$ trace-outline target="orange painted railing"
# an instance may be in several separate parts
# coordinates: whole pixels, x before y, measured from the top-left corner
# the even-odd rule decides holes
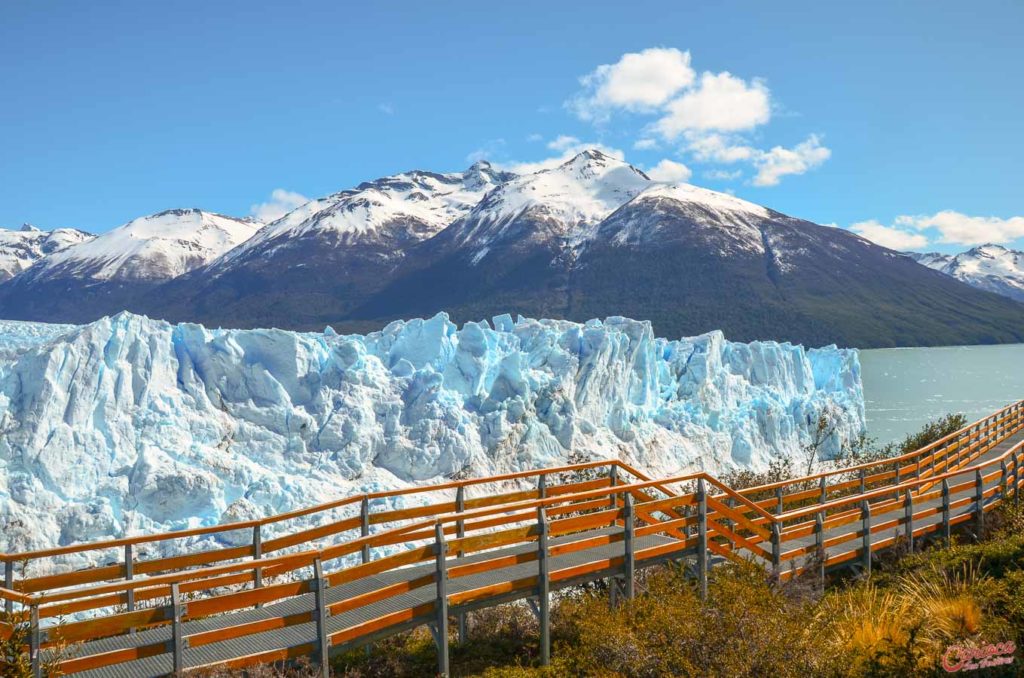
[[[1018,402],[919,450],[898,457],[736,491],[705,472],[653,480],[622,461],[607,460],[353,497],[261,520],[2,555],[6,576],[0,595],[13,617],[31,625],[27,648],[39,666],[48,650],[72,645],[58,661],[60,670],[69,674],[163,654],[174,655],[178,670],[183,646],[196,647],[311,622],[318,624],[317,642],[218,660],[216,666],[240,666],[324,653],[329,646],[344,646],[430,620],[446,628],[447,613],[600,576],[618,575],[668,558],[695,557],[697,578],[705,581],[709,554],[727,558],[755,558],[780,579],[853,562],[870,569],[871,554],[904,539],[912,541],[971,520],[983,523],[985,513],[1010,496],[1019,501],[1021,442],[997,454],[996,447],[1024,430],[1024,402]],[[448,581],[529,561],[539,563],[537,575],[449,594],[443,593],[433,602],[379,616],[329,635],[322,620],[428,586],[441,592]],[[226,614],[310,594],[318,601],[313,610],[186,634],[186,621]],[[135,554],[159,541],[188,540],[245,529],[252,530],[252,543],[146,559]],[[424,563],[435,563],[438,569],[328,605],[322,594],[331,587]],[[172,640],[95,653],[74,650],[75,644],[159,626],[172,626]],[[623,554],[559,570],[541,572],[551,557],[623,542]],[[54,560],[112,551],[124,551],[120,563],[55,572]],[[409,508],[372,511],[374,501],[407,495],[436,495],[454,491],[454,497]],[[291,519],[323,515],[323,524],[262,539],[270,529]],[[671,537],[659,545],[633,550],[632,539],[653,535]],[[488,557],[463,564],[443,557],[445,551],[461,556],[482,553]],[[46,628],[46,621],[71,616],[76,620]],[[538,547],[510,554],[505,547],[527,544]],[[572,541],[549,545],[547,539],[574,534]],[[12,634],[13,626],[0,624],[0,638]],[[334,511],[347,509],[353,514],[338,519]],[[312,568],[314,578],[302,578],[301,572]],[[969,472],[974,478],[949,485]],[[359,536],[337,540],[351,531]]]

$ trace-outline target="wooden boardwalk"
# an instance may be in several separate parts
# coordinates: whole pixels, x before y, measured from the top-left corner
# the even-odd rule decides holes
[[[701,588],[706,586],[708,568],[727,559],[748,559],[763,565],[769,575],[784,580],[798,575],[824,577],[826,570],[853,567],[870,573],[873,553],[890,548],[910,548],[926,539],[947,538],[954,529],[979,534],[987,512],[1003,501],[1019,502],[1020,467],[1024,459],[1024,403],[1016,403],[925,448],[893,459],[736,492],[704,473],[654,480],[620,461],[605,461],[356,497],[259,521],[0,556],[5,564],[5,582],[0,594],[8,610],[24,616],[36,672],[56,663],[62,672],[86,676],[163,676],[199,668],[236,667],[308,656],[316,660],[417,626],[430,625],[437,641],[439,673],[447,673],[448,620],[463,621],[468,611],[527,598],[540,620],[542,661],[549,654],[549,607],[552,590],[607,578],[619,596],[633,597],[636,571],[671,559],[686,563]],[[65,572],[40,573],[55,560],[89,553],[118,555],[112,564]],[[251,530],[250,545],[190,551],[188,543],[227,530]],[[372,511],[381,498],[423,494],[415,509]],[[181,555],[158,558],[140,557],[155,541],[184,541]],[[289,532],[283,522],[322,516],[317,527]],[[16,576],[19,563],[28,563],[28,576]],[[55,626],[52,621],[70,615],[76,620]],[[272,528],[278,536],[263,540]],[[0,636],[13,630],[0,625]]]

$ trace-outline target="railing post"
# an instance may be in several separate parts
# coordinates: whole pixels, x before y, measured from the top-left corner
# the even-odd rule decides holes
[[[435,566],[436,594],[435,607],[436,611],[435,632],[435,639],[437,650],[438,674],[446,678],[449,674],[448,621],[447,570],[446,558],[447,548],[442,524],[439,520],[435,525],[435,549],[436,561]]]
[[[1015,508],[1019,508],[1020,478],[1019,454],[1016,452],[1013,453],[1014,483],[1014,489],[1013,491]]]
[[[1000,468],[1001,472],[999,486],[1000,487],[999,494],[999,499],[1000,503],[1005,503],[1008,498],[1008,468],[1005,460],[1000,461]]]
[[[172,628],[172,654],[173,670],[172,675],[176,678],[180,678],[184,673],[184,666],[183,653],[185,645],[182,626],[183,606],[181,602],[179,584],[176,582],[171,584]]]
[[[777,522],[772,522],[771,527],[771,533],[772,577],[774,581],[779,581],[781,574],[781,525]]]
[[[731,531],[735,532],[737,528],[732,520],[726,517],[723,517],[722,521],[725,527]],[[735,508],[735,502],[730,496],[724,499],[724,504],[729,508]],[[734,549],[736,545],[731,537],[726,538]]]
[[[624,497],[624,556],[625,590],[625,598],[632,601],[635,596],[635,534],[633,497],[627,493]]]
[[[906,489],[904,496],[904,519],[906,530],[906,538],[909,552],[913,554],[914,548],[913,505],[912,493],[910,489]]]
[[[618,466],[613,464],[610,470],[610,484],[612,488],[616,487],[618,484]],[[616,508],[618,505],[617,494],[613,493],[611,495],[611,508]]]
[[[550,662],[550,578],[548,554],[548,533],[549,529],[544,508],[539,506],[538,512],[538,618],[540,630],[540,662],[542,666],[547,666]]]
[[[545,499],[547,496],[547,474],[540,474],[538,482],[538,495],[539,499]]]
[[[861,505],[862,521],[862,564],[864,572],[867,577],[871,576],[872,555],[871,546],[871,511],[869,501],[863,500]]]
[[[133,548],[132,544],[126,544],[124,547],[125,581],[132,581],[133,577]],[[126,607],[128,612],[135,611],[135,594],[134,589],[129,588],[126,592]]]
[[[825,556],[825,533],[823,516],[821,512],[815,513],[815,532],[816,556],[819,562],[818,566],[819,570],[819,578],[823,589],[825,585],[826,554]]]
[[[458,637],[458,641],[460,645],[465,643],[468,639],[467,615],[464,611],[457,614]],[[456,512],[461,515],[465,510],[465,486],[460,485],[457,489],[456,496]],[[456,523],[456,535],[459,540],[465,537],[465,520],[460,517]],[[456,554],[456,558],[464,558],[464,553],[460,546]]]
[[[859,469],[859,482],[860,480],[859,489],[859,493],[864,494],[866,490],[866,474],[865,469]]]
[[[827,488],[826,477],[823,476],[819,481],[820,493],[820,503],[825,504],[827,500]]]
[[[984,508],[983,479],[981,470],[977,469],[975,473],[975,501],[976,537],[979,542],[982,538],[984,527]]]
[[[252,548],[254,561],[258,561],[262,559],[262,535],[261,524],[258,523],[253,526],[252,537]],[[254,587],[259,588],[263,587],[262,567],[254,567]]]
[[[10,590],[14,590],[14,561],[9,559],[4,561],[4,588]],[[5,602],[5,611],[8,615],[13,614],[13,600],[7,599]]]
[[[368,496],[364,494],[361,501],[360,516],[360,531],[361,537],[365,537],[369,536],[369,501]],[[364,543],[361,548],[361,562],[366,563],[370,561],[370,549],[369,544]]]
[[[329,649],[330,641],[327,628],[328,611],[326,597],[328,582],[324,576],[321,558],[318,556],[314,561],[315,606],[317,641],[317,658],[320,668],[319,672],[322,678],[329,678]]]
[[[701,599],[706,599],[708,587],[707,528],[707,506],[705,486],[703,478],[698,478],[696,495],[697,501],[697,515],[698,519],[697,526],[697,571],[699,591]]]
[[[915,479],[920,480],[922,474],[921,469],[921,460],[919,456],[916,462]]]
[[[42,678],[42,669],[40,652],[42,639],[39,621],[39,614],[38,605],[33,604],[30,609],[29,648],[31,670],[33,678]]]
[[[899,462],[896,463],[894,482],[894,487],[899,487],[901,479]],[[894,493],[894,499],[899,497],[899,491],[897,488]]]
[[[951,540],[950,505],[950,489],[948,479],[943,477],[941,491],[942,489],[942,521],[944,542],[947,548],[950,544]]]
[[[775,496],[776,495],[777,506],[776,515],[780,514],[784,512],[784,503],[783,488],[780,486],[776,488]]]

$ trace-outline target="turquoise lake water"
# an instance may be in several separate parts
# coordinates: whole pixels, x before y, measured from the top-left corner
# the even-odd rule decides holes
[[[880,349],[860,350],[868,432],[882,443],[902,438],[909,433],[919,430],[924,423],[950,412],[963,412],[970,422],[1024,397],[1024,344],[991,346],[969,346],[930,348]]]

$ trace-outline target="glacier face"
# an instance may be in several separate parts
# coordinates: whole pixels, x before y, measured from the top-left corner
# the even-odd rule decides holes
[[[863,431],[864,415],[858,356],[855,350],[811,349],[771,342],[733,343],[717,332],[674,341],[654,337],[649,323],[615,317],[586,323],[502,317],[457,328],[443,313],[427,320],[397,321],[367,336],[263,330],[215,330],[192,324],[174,325],[124,313],[79,327],[0,322],[0,551],[16,551],[141,532],[198,526],[265,515],[358,493],[562,464],[594,458],[618,457],[654,474],[673,474],[703,468],[713,472],[738,467],[763,468],[773,457],[800,454],[825,407],[838,418],[830,449]]]

